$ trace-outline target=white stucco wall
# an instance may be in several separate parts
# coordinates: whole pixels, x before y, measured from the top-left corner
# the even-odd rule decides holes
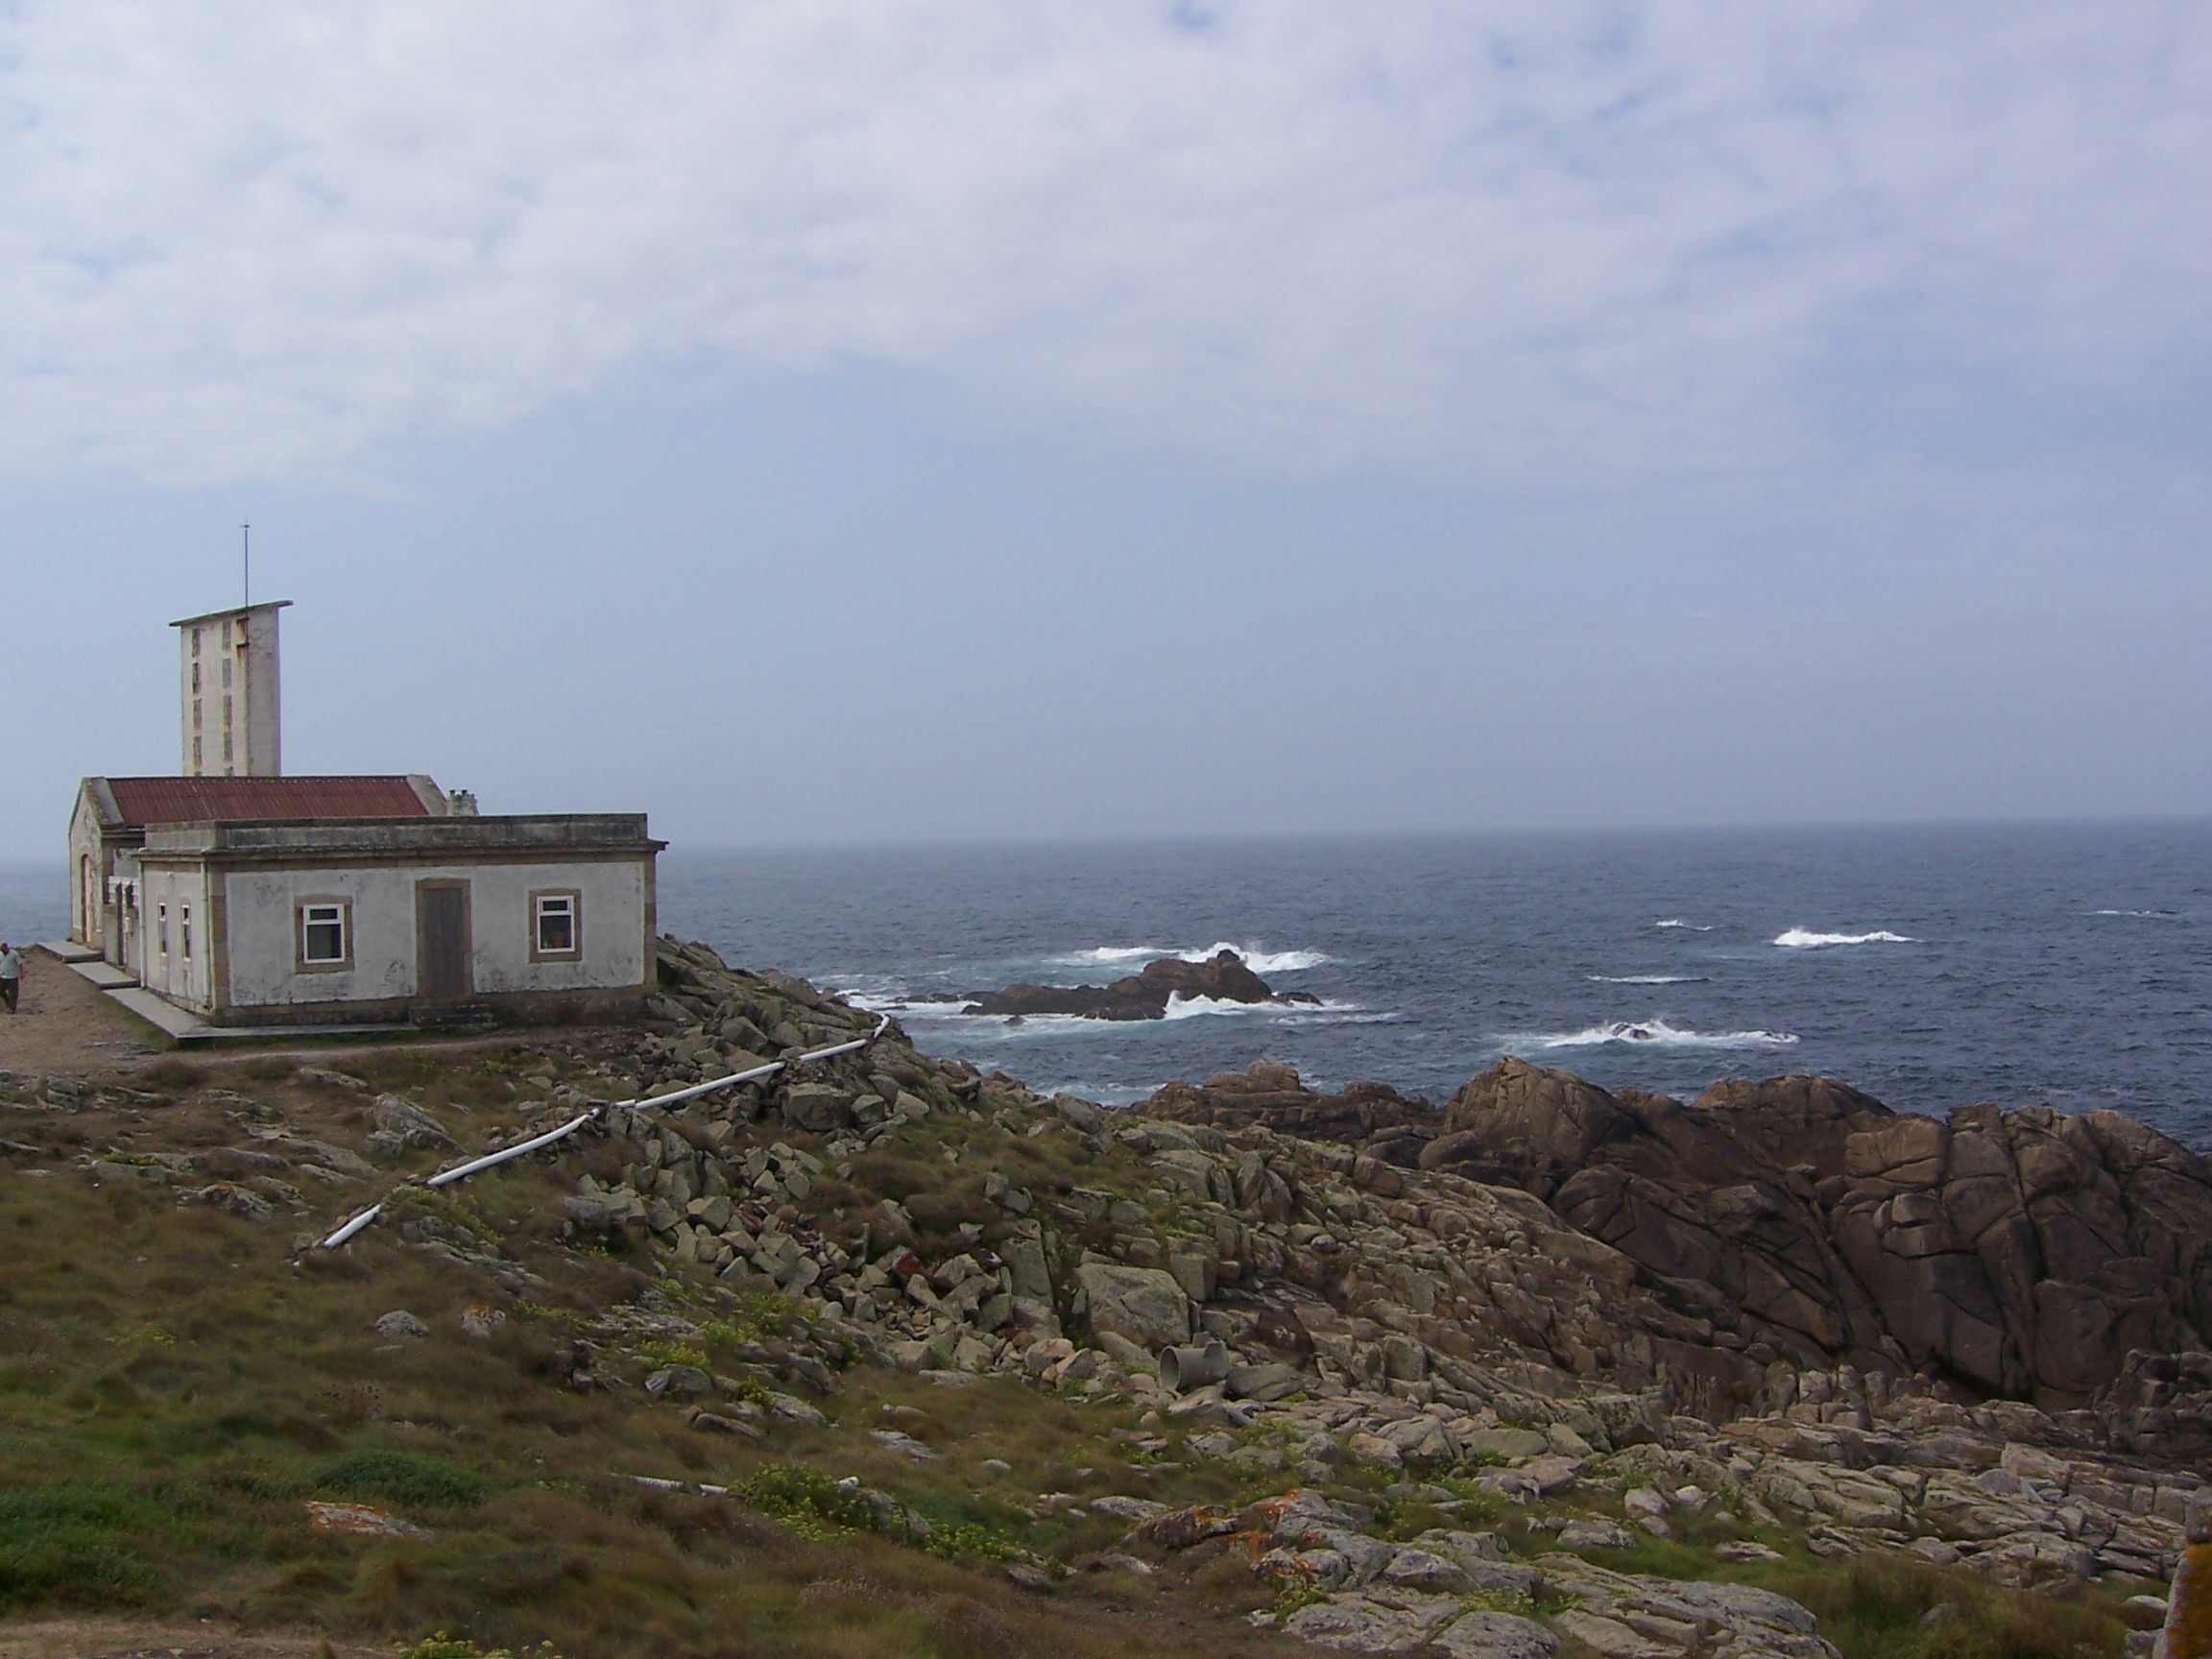
[[[70,902],[70,937],[90,946],[102,943],[102,917],[97,906],[87,915],[84,868],[88,860],[93,870],[95,906],[110,872],[100,845],[98,819],[81,787],[71,820],[68,841]]]
[[[645,981],[645,864],[634,859],[594,862],[376,866],[234,871],[225,877],[230,1007],[244,1007],[410,998],[417,994],[417,884],[427,879],[469,882],[473,994],[635,987]],[[294,907],[303,900],[351,900],[353,966],[348,971],[297,973]],[[571,888],[581,895],[583,950],[579,958],[532,963],[531,892]]]
[[[138,948],[141,984],[169,999],[203,1012],[212,1009],[210,968],[212,942],[206,879],[203,870],[195,866],[155,867],[145,869],[141,882],[141,922],[143,932]],[[168,951],[159,950],[159,905],[168,905]],[[182,951],[185,906],[190,906],[192,955],[187,959]]]

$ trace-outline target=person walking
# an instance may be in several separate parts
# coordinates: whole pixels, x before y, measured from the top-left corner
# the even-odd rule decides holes
[[[22,957],[10,943],[0,939],[0,1000],[11,1017],[16,1014],[20,991],[22,972]]]

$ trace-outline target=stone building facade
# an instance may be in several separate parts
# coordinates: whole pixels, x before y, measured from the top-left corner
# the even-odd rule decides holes
[[[202,823],[152,827],[133,860],[136,956],[125,964],[148,990],[219,1026],[393,1022],[435,1023],[469,1013],[528,1022],[615,1018],[635,1013],[653,985],[657,853],[642,813]]]

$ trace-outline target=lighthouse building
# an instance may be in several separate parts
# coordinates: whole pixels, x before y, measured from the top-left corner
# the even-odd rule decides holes
[[[541,1022],[621,1017],[635,1011],[653,984],[658,843],[641,813],[480,815],[467,791],[445,791],[421,772],[288,776],[282,769],[279,622],[285,600],[205,613],[179,620],[180,773],[167,777],[87,777],[81,781],[69,830],[72,941],[108,964],[101,980],[116,995],[150,994],[161,1006],[133,1002],[173,1030],[335,1024],[424,1025],[491,1019]]]

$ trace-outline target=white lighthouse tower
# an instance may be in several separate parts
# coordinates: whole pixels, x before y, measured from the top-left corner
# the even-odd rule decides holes
[[[187,777],[270,777],[282,776],[279,613],[293,602],[282,599],[205,613],[175,621],[180,640],[180,775]]]

